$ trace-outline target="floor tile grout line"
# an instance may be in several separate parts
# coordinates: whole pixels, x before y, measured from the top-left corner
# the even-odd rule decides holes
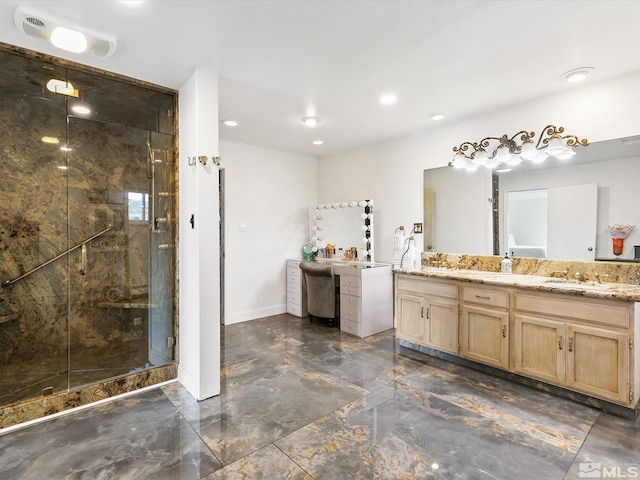
[[[273,441],[272,443],[276,449],[277,448],[280,452],[284,455],[291,460],[291,462],[295,465],[312,479],[315,480],[315,477],[308,472],[303,466],[299,464],[289,455],[277,445]]]
[[[563,480],[567,479],[567,475],[568,475],[579,456],[588,438],[595,426],[598,420],[602,414],[602,412],[599,412],[594,419],[587,433],[586,433],[578,451],[574,455],[573,460],[569,466],[563,477]]]
[[[184,415],[182,411],[172,400],[162,388],[160,388],[161,391],[167,399],[176,410],[180,416],[187,424],[197,437],[199,440],[222,466],[219,470],[221,470],[225,465],[221,460],[209,446],[186,416]],[[218,470],[213,471],[206,475],[205,477],[213,473]]]

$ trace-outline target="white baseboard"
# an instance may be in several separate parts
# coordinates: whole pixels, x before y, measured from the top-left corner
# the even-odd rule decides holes
[[[240,313],[227,314],[225,318],[225,325],[229,325],[243,322],[265,317],[286,313],[286,304],[272,306]]]

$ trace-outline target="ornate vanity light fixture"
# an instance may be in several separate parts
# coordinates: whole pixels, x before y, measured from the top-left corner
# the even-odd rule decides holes
[[[535,132],[521,131],[510,137],[505,134],[500,137],[487,137],[476,143],[464,142],[457,147],[452,147],[455,154],[453,159],[448,165],[458,169],[464,169],[468,171],[474,171],[483,166],[489,169],[493,169],[504,163],[511,167],[520,164],[525,160],[534,163],[541,163],[549,156],[563,160],[568,159],[575,155],[574,146],[588,146],[587,138],[580,139],[574,135],[563,135],[565,127],[557,127],[553,125],[547,125],[544,129],[535,143]]]

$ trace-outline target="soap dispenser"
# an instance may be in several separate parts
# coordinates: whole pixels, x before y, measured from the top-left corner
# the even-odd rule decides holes
[[[505,257],[504,258],[501,262],[501,272],[507,274],[511,274],[512,272],[512,260],[508,257],[508,253],[505,253]]]

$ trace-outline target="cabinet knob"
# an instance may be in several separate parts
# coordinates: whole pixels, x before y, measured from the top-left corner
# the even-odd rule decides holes
[[[506,337],[506,326],[504,323],[502,326],[502,336],[505,337]]]
[[[559,350],[562,350],[563,348],[562,344],[563,336],[561,335],[559,335],[558,340],[558,346]]]
[[[568,348],[569,352],[572,352],[573,350],[573,336],[571,336],[569,337]]]

